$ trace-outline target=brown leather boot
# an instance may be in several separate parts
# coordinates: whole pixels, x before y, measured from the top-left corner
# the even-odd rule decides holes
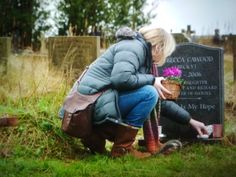
[[[99,135],[105,139],[109,140],[110,141],[114,142],[115,137],[116,135],[116,131],[118,127],[118,125],[112,122],[106,122],[104,123],[103,123],[99,125],[97,125],[95,129],[96,129],[96,130],[99,134]]]
[[[91,152],[98,153],[102,154],[106,152],[105,144],[105,140],[107,139],[110,141],[114,142],[116,130],[117,129],[117,125],[114,123],[110,122],[106,122],[99,125],[94,126],[93,129],[93,133],[88,137],[81,140],[81,141],[85,147],[89,148]]]
[[[16,126],[18,123],[18,121],[16,117],[3,117],[5,118],[0,118],[0,127],[11,126]]]
[[[150,153],[142,152],[135,150],[132,145],[134,143],[136,135],[137,135],[138,131],[138,129],[126,126],[118,125],[118,126],[115,139],[114,144],[111,151],[111,156],[114,157],[120,157],[125,155],[126,154],[130,154],[137,158],[145,158],[151,156],[151,154]]]
[[[93,131],[91,135],[88,137],[81,139],[81,143],[93,153],[105,154],[104,153],[106,152],[105,145],[105,139],[100,136],[96,131]]]

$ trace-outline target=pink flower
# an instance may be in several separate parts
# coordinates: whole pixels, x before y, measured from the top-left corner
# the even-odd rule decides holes
[[[179,68],[174,66],[175,67],[169,67],[164,69],[163,72],[163,76],[166,77],[181,77],[182,76],[182,72]]]

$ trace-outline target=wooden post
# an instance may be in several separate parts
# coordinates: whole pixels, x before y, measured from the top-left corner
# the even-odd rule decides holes
[[[233,60],[233,70],[234,82],[236,85],[236,36],[233,36],[232,39],[232,46]]]
[[[11,40],[13,40],[9,37],[0,37],[0,78],[3,75],[7,74],[7,65],[8,57],[10,56],[11,52]]]

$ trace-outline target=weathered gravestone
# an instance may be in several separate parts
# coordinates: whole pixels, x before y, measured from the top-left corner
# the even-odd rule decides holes
[[[179,98],[176,102],[182,107],[191,113],[192,117],[198,120],[203,122],[207,125],[216,124],[223,124],[224,116],[224,84],[223,69],[224,65],[223,56],[223,49],[219,48],[214,48],[206,46],[196,44],[192,43],[184,43],[179,45],[178,45],[176,49],[172,55],[168,57],[166,63],[160,69],[160,74],[162,74],[162,69],[166,67],[176,66],[182,69],[183,74],[182,78],[186,80],[185,85],[182,90]],[[163,127],[163,132],[169,138],[196,139],[197,134],[190,125],[181,125],[172,121],[165,117],[161,117],[160,122]]]
[[[76,73],[78,73],[82,71],[88,65],[99,56],[100,52],[100,38],[95,36],[84,36],[66,37],[62,36],[64,37],[50,37],[48,43],[49,41],[49,58],[54,66],[55,66],[66,71],[71,71],[71,69]]]
[[[9,37],[0,37],[0,74],[5,74],[7,71],[7,59],[10,55],[11,49],[11,38]]]

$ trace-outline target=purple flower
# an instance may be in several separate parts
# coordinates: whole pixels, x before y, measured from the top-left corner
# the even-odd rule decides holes
[[[166,77],[181,77],[182,76],[182,72],[180,68],[179,70],[179,68],[174,66],[175,67],[169,67],[164,69],[163,72],[163,76]]]

